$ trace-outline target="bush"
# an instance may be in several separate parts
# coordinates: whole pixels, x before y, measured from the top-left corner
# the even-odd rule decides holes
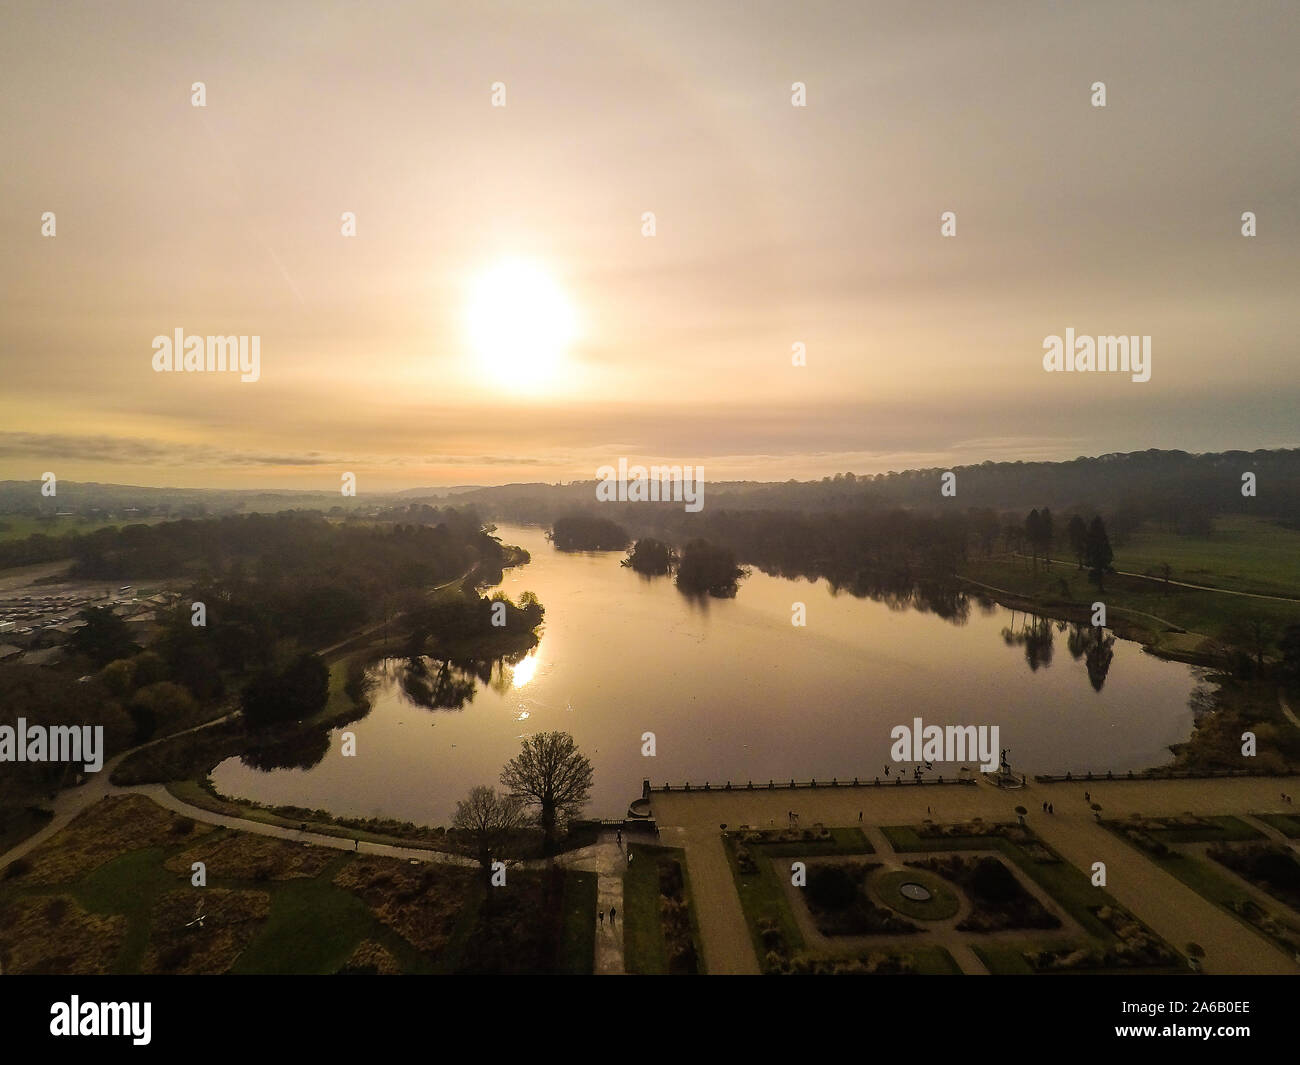
[[[9,864],[4,871],[4,879],[8,880],[15,879],[26,874],[31,868],[31,864],[29,860],[25,858],[18,858]]]
[[[808,900],[819,909],[828,910],[842,910],[853,904],[859,895],[859,887],[855,878],[841,866],[835,865],[813,867],[809,874],[806,889]]]
[[[306,719],[323,709],[327,702],[329,693],[329,669],[318,655],[308,653],[300,656],[282,671],[266,670],[256,675],[244,690],[241,701],[245,716],[253,727],[281,721]]]
[[[1000,862],[993,858],[983,858],[976,864],[966,888],[981,900],[996,903],[1006,902],[1019,897],[1023,893],[1013,874]]]

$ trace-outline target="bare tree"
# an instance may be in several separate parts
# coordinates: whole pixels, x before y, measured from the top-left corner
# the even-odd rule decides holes
[[[492,787],[480,785],[473,788],[466,799],[459,802],[452,821],[453,828],[468,835],[472,842],[482,869],[486,886],[490,887],[492,859],[509,835],[525,823],[524,805],[512,795],[500,794]]]
[[[541,733],[524,741],[522,751],[504,767],[500,780],[517,799],[540,809],[540,820],[544,835],[546,854],[553,851],[557,821],[562,817],[570,818],[577,814],[587,802],[593,778],[593,770],[590,761],[578,751],[571,734],[554,731]]]

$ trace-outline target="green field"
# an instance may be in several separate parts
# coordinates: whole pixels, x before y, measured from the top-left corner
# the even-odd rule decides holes
[[[1140,578],[1109,575],[1104,580],[1104,593],[1073,565],[1055,561],[1051,570],[1031,571],[1028,561],[1009,559],[974,560],[963,567],[962,576],[1033,602],[1030,610],[1087,624],[1092,602],[1103,601],[1108,609],[1107,625],[1124,637],[1135,639],[1171,657],[1203,657],[1205,639],[1242,643],[1241,633],[1257,619],[1264,624],[1267,657],[1276,656],[1275,640],[1288,625],[1300,623],[1300,602],[1249,598],[1224,592],[1182,588]],[[1124,568],[1126,560],[1117,556],[1116,567]]]
[[[104,528],[116,528],[131,524],[153,524],[167,519],[156,517],[128,520],[117,519],[109,521],[83,521],[76,517],[53,518],[48,520],[15,515],[2,515],[0,519],[0,541],[19,540],[38,533],[56,538],[70,532],[85,534]]]
[[[1300,597],[1300,531],[1290,530],[1274,522],[1240,515],[1217,517],[1211,536],[1205,537],[1181,536],[1146,524],[1115,551],[1115,569],[1161,576],[1160,565],[1166,562],[1173,568],[1169,579],[1233,590],[1283,596]]]
[[[1086,622],[1094,600],[1107,603],[1109,627],[1170,656],[1205,660],[1205,638],[1245,645],[1254,622],[1262,622],[1267,656],[1276,654],[1275,640],[1288,625],[1300,622],[1300,534],[1268,521],[1243,517],[1220,518],[1210,537],[1180,536],[1147,524],[1126,542],[1114,545],[1114,570],[1160,576],[1159,565],[1167,560],[1172,568],[1170,579],[1224,590],[1189,589],[1139,576],[1107,575],[1101,593],[1084,570],[1080,570],[1061,544],[1054,549],[1050,570],[1040,561],[1036,570],[1028,557],[1003,556],[971,560],[962,567],[962,576],[1042,605],[1044,614]],[[1293,601],[1255,598],[1229,593],[1237,591],[1297,598]]]

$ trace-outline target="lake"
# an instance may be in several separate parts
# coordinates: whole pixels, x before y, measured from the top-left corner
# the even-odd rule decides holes
[[[460,709],[426,709],[408,700],[399,681],[404,665],[391,659],[377,668],[372,712],[346,728],[356,734],[356,757],[341,756],[341,728],[331,734],[329,751],[313,769],[255,770],[229,758],[212,773],[220,792],[256,801],[447,825],[457,802],[476,784],[496,784],[500,769],[527,735],[548,730],[570,731],[595,767],[592,816],[621,816],[648,776],[655,784],[756,782],[884,776],[894,727],[921,718],[925,725],[997,725],[1013,769],[1031,774],[1139,769],[1169,761],[1168,745],[1188,739],[1194,718],[1187,704],[1199,671],[1145,654],[1135,643],[1116,639],[1109,649],[1082,646],[1069,625],[1037,621],[1023,612],[973,603],[961,624],[912,607],[833,593],[830,584],[750,574],[734,599],[693,600],[679,593],[670,578],[645,578],[618,564],[622,553],[562,553],[553,548],[540,528],[501,525],[496,535],[531,552],[531,563],[507,572],[502,587],[515,601],[525,589],[536,593],[547,611],[540,644],[524,661],[492,668],[486,681],[451,669],[443,679],[466,700]],[[806,627],[791,625],[795,602],[806,604]],[[645,732],[654,732],[656,755],[642,756]],[[931,775],[955,775],[956,766],[936,765]]]

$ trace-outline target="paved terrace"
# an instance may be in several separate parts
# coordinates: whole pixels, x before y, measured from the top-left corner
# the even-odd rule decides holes
[[[758,973],[759,969],[722,843],[720,826],[785,827],[791,809],[805,828],[819,821],[829,827],[857,825],[860,810],[863,827],[920,823],[928,817],[937,822],[959,822],[975,818],[1014,822],[1016,805],[1027,807],[1026,824],[1066,859],[1087,873],[1096,860],[1107,864],[1107,891],[1179,951],[1192,940],[1206,948],[1205,972],[1298,974],[1300,965],[1283,951],[1192,890],[1097,823],[1083,793],[1102,806],[1102,816],[1112,820],[1130,815],[1167,816],[1189,812],[1205,816],[1295,812],[1280,796],[1300,790],[1298,776],[1192,780],[1130,780],[1034,783],[1031,775],[1028,787],[1004,792],[982,781],[975,786],[916,787],[874,786],[654,792],[649,799],[665,845],[685,848],[708,973]],[[885,842],[881,833],[867,831],[878,851]],[[1040,812],[1044,800],[1054,805],[1054,815]]]

